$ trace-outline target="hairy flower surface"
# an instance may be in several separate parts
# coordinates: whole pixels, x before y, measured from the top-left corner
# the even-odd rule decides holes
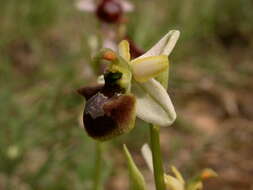
[[[128,41],[124,40],[120,43],[118,52],[115,52],[109,49],[104,49],[96,55],[92,63],[95,68],[100,66],[101,61],[106,61],[108,64],[106,71],[103,75],[99,77],[99,84],[79,89],[78,92],[86,98],[86,103],[83,118],[84,125],[86,130],[91,137],[100,140],[107,140],[111,138],[122,134],[131,130],[134,126],[136,114],[141,119],[151,124],[162,126],[168,126],[172,124],[176,118],[176,114],[173,105],[167,92],[163,85],[159,82],[155,78],[167,71],[169,66],[169,62],[168,57],[174,47],[179,35],[179,31],[170,31],[152,48],[143,55],[132,60],[130,60],[131,55],[130,54]]]

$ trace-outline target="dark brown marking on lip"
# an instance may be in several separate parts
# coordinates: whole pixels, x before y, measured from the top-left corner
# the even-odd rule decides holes
[[[111,135],[117,128],[117,124],[111,117],[107,116],[101,116],[95,119],[91,119],[93,118],[88,114],[84,114],[83,119],[84,125],[88,135],[96,139],[100,139],[105,140],[111,137]]]
[[[118,96],[115,96],[111,98],[105,103],[103,107],[105,114],[104,116],[101,116],[94,119],[91,116],[91,115],[84,112],[83,119],[84,125],[86,130],[89,135],[90,136],[98,140],[107,140],[114,137],[118,136],[129,131],[133,128],[135,119],[135,105],[136,101],[134,96],[132,95],[122,95]]]
[[[104,107],[105,114],[112,117],[118,124],[127,122],[133,110],[135,103],[135,97],[131,95],[120,95],[122,96],[117,96],[112,98],[107,102],[105,103],[103,109]]]

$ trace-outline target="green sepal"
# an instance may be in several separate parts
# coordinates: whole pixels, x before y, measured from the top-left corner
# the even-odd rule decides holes
[[[203,189],[203,185],[202,181],[193,181],[189,183],[188,183],[186,187],[186,190],[202,190]]]
[[[157,76],[156,75],[155,79],[160,82],[162,86],[166,89],[168,88],[169,73],[169,69],[168,69],[164,71]]]

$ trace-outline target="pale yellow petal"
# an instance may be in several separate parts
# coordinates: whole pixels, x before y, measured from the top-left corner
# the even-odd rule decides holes
[[[120,42],[119,47],[119,55],[123,58],[128,62],[130,61],[130,51],[129,44],[127,40],[124,40]]]
[[[152,56],[144,58],[140,58],[130,62],[130,67],[131,65],[133,75],[137,82],[144,82],[151,78],[152,78],[156,76],[167,69],[168,69],[169,63],[168,56],[164,55],[159,55],[161,56]]]
[[[181,174],[175,166],[171,166],[171,169],[174,174],[179,181],[184,184],[185,182]]]
[[[165,173],[164,177],[166,188],[166,189],[171,190],[184,190],[185,188],[184,189],[184,184],[183,184],[176,178],[169,175],[166,175]]]

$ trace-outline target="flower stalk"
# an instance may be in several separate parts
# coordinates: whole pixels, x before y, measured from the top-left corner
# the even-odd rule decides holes
[[[103,147],[102,143],[97,141],[96,144],[95,161],[95,165],[93,186],[93,190],[102,190],[102,157]]]
[[[153,163],[153,167],[154,175],[155,180],[156,190],[165,190],[164,173],[162,158],[161,154],[160,143],[160,134],[159,136],[160,126],[150,125],[150,141],[152,153],[153,160],[152,158]]]

